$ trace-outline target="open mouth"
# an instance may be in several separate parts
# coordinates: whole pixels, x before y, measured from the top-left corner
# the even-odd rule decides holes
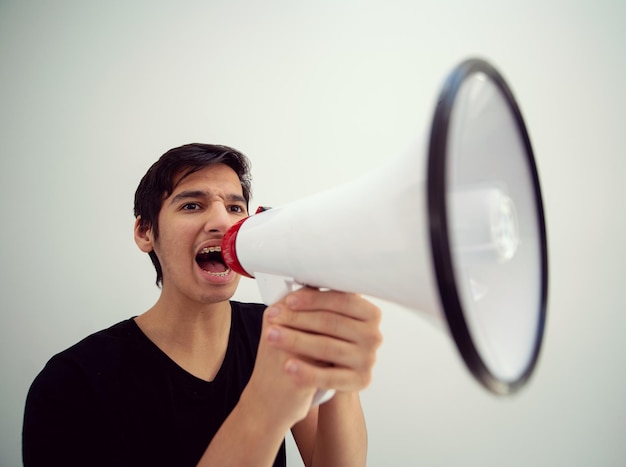
[[[214,276],[222,277],[228,275],[231,270],[225,263],[222,256],[220,246],[216,246],[212,247],[204,247],[196,256],[196,261],[202,270]]]

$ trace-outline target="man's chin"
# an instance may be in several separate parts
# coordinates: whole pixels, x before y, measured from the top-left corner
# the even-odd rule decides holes
[[[240,276],[234,272],[234,275],[228,282],[210,283],[210,291],[205,291],[202,296],[201,301],[204,303],[217,303],[230,300],[234,295],[238,287]]]

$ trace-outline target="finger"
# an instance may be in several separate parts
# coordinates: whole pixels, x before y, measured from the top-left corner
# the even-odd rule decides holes
[[[290,358],[285,365],[285,370],[297,385],[302,386],[312,386],[321,389],[334,389],[340,391],[358,391],[363,389],[370,384],[372,377],[371,370],[361,372],[350,369],[339,367],[331,367],[316,365],[301,359],[295,358]]]
[[[314,334],[303,332],[286,327],[273,325],[269,330],[268,339],[273,346],[291,354],[297,355],[308,360],[330,363],[335,366],[361,370],[373,366],[375,359],[376,345],[368,347],[320,334]]]
[[[290,308],[294,310],[304,311],[309,310],[324,310],[333,311],[358,320],[371,320],[380,321],[380,310],[375,305],[356,294],[329,290],[319,291],[321,290],[310,288],[303,288],[288,295],[285,300],[285,304]]]
[[[320,310],[307,311],[303,310],[295,311],[280,303],[269,308],[266,314],[269,324],[276,324],[309,333],[321,334],[361,345],[367,347],[378,347],[382,341],[382,335],[380,331],[378,317],[367,321],[357,319],[335,312]]]
[[[295,311],[285,306],[277,305],[270,308],[268,312],[268,322],[308,333],[322,334],[346,341],[355,342],[360,340],[360,335],[366,327],[362,321],[333,312],[329,311],[305,311],[299,310]]]

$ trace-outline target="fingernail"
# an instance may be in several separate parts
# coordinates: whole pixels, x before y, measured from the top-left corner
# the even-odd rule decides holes
[[[291,308],[295,308],[298,304],[299,301],[298,298],[292,295],[286,298],[286,304]]]
[[[269,341],[277,341],[280,333],[279,334],[279,330],[276,328],[271,328],[268,334],[268,337]]]
[[[273,318],[277,316],[279,312],[279,311],[278,307],[273,306],[267,309],[267,313],[269,318]]]
[[[286,365],[286,371],[289,373],[293,374],[297,372],[298,370],[298,365],[295,361],[291,360],[289,360]]]

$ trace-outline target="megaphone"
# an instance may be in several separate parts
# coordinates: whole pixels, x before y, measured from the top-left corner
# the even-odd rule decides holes
[[[423,312],[447,327],[468,369],[485,388],[498,395],[512,394],[526,384],[536,365],[544,333],[547,295],[547,244],[541,191],[531,144],[519,107],[501,74],[483,59],[469,59],[459,64],[446,78],[436,105],[427,147],[391,159],[379,168],[341,186],[253,215],[233,226],[223,238],[222,252],[226,263],[238,273],[256,278],[265,304],[275,302],[299,284],[368,295]]]

